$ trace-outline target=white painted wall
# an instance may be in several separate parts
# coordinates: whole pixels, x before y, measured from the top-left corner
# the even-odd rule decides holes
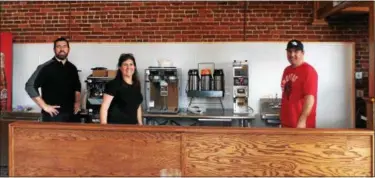
[[[249,74],[250,100],[249,104],[257,113],[259,109],[259,98],[277,94],[281,96],[280,80],[283,70],[288,64],[285,50],[286,42],[228,42],[226,43],[71,43],[71,50],[69,58],[81,71],[80,76],[84,91],[85,87],[84,79],[90,74],[93,67],[106,67],[110,69],[115,69],[119,55],[123,53],[131,53],[135,55],[142,83],[144,76],[144,70],[149,66],[157,66],[157,59],[171,59],[175,66],[182,69],[182,78],[180,107],[186,107],[189,102],[184,92],[187,81],[187,73],[190,68],[197,68],[199,62],[215,62],[216,68],[223,68],[225,72],[226,94],[224,100],[224,106],[232,109],[232,72],[231,65],[233,60],[249,60]],[[352,59],[353,53],[353,43],[326,42],[305,42],[305,60],[315,67],[319,76],[317,123],[317,127],[328,127],[343,128],[350,127],[351,108],[353,103],[351,96],[353,74],[351,73],[353,65]],[[35,106],[24,90],[25,83],[38,65],[43,63],[53,57],[53,43],[48,44],[14,44],[13,89],[13,108],[18,105]]]

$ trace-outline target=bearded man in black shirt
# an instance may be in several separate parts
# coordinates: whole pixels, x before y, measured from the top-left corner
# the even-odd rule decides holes
[[[55,56],[48,61],[38,66],[25,85],[25,89],[28,94],[33,100],[42,110],[43,121],[47,121],[66,122],[72,119],[80,110],[80,101],[81,85],[78,74],[78,71],[75,65],[70,62],[67,58],[70,49],[68,40],[64,38],[59,38],[54,41],[54,48]],[[40,96],[38,89],[41,88],[41,94]]]

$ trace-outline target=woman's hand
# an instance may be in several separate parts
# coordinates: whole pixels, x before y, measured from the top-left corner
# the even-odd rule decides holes
[[[110,105],[111,101],[112,103],[113,96],[106,94],[104,94],[103,99],[103,101],[101,105],[100,112],[100,123],[103,124],[107,124],[108,109]]]
[[[143,121],[142,110],[142,108],[140,104],[137,110],[137,117],[138,125],[143,125]]]

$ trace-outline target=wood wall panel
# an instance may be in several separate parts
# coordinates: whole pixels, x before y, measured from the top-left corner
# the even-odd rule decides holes
[[[30,128],[32,129],[15,128],[14,133],[14,152],[14,170],[14,175],[33,176],[125,176],[160,176],[159,171],[164,168],[172,167],[176,168],[180,168],[180,134],[176,133],[121,132],[105,131],[69,130],[38,129]]]
[[[160,170],[167,168],[176,168],[181,170],[183,176],[374,176],[373,159],[374,155],[373,144],[374,131],[355,129],[299,129],[277,128],[260,129],[238,128],[186,127],[158,126],[124,126],[84,124],[34,123],[16,122],[11,124],[10,131],[10,145],[9,176],[160,176]]]
[[[218,136],[214,134],[189,134],[184,136],[186,141],[184,146],[186,149],[185,153],[186,159],[185,176],[202,176],[206,175],[215,176],[342,176],[344,175],[349,176],[370,175],[372,171],[371,166],[367,163],[371,162],[371,137],[365,136],[356,138],[345,136],[331,136],[305,135],[301,136],[297,135],[246,135],[240,134],[222,135]],[[355,160],[356,165],[352,164]]]

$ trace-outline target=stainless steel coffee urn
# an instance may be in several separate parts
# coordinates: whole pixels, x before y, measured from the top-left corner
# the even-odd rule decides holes
[[[197,69],[190,69],[188,72],[188,90],[190,91],[194,91],[199,90],[199,73]]]
[[[206,72],[202,72],[201,75],[201,90],[204,91],[209,91],[213,88],[211,87],[212,85],[212,77],[210,72],[208,71],[204,71]]]
[[[218,91],[224,91],[224,73],[223,69],[215,69],[214,72],[213,76],[214,82],[213,80],[214,84],[213,90]]]

